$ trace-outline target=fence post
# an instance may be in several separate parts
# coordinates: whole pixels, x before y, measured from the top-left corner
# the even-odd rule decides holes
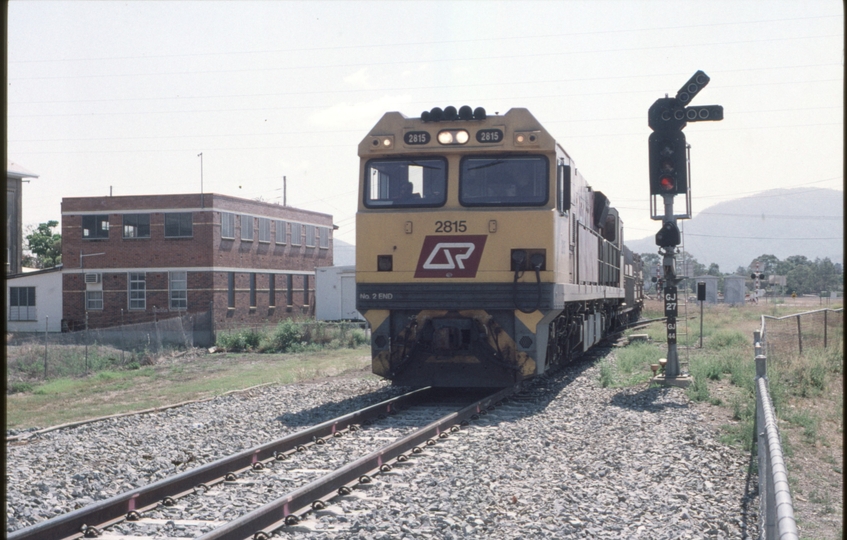
[[[828,327],[827,322],[827,315],[828,309],[824,311],[824,348],[827,348],[827,331]]]
[[[767,378],[767,361],[766,356],[762,354],[758,354],[755,358],[756,372],[756,378],[762,377]]]
[[[756,330],[753,332],[754,338],[754,354],[757,359],[762,353],[761,338],[761,334],[760,330]]]
[[[47,380],[48,368],[48,336],[49,320],[49,316],[45,316],[45,335],[44,348],[45,346],[44,353],[44,379]]]
[[[124,350],[126,347],[124,332],[124,310],[125,309],[121,308],[121,364],[125,366]]]
[[[796,316],[797,321],[798,337],[799,353],[801,356],[803,352],[802,347],[802,338],[801,323],[801,319],[800,314]]]
[[[88,355],[89,329],[88,318],[88,311],[86,311],[85,320],[85,346],[84,367],[86,375],[89,371],[88,364],[89,366]]]

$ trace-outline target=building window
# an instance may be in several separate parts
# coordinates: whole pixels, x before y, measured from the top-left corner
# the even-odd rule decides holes
[[[302,243],[302,224],[291,222],[291,246],[300,246]]]
[[[150,238],[150,214],[123,214],[123,238]]]
[[[308,308],[310,299],[309,288],[309,276],[304,274],[303,279],[304,288],[303,291],[303,306]]]
[[[82,218],[82,223],[83,239],[108,239],[109,235],[109,226],[108,215],[84,215]]]
[[[270,225],[271,220],[267,218],[258,218],[258,238],[259,242],[269,243],[271,238]]]
[[[269,307],[275,307],[275,274],[269,274]]]
[[[221,238],[234,239],[235,237],[235,214],[226,212],[221,212]]]
[[[227,304],[228,308],[235,308],[235,272],[229,272],[228,275]]]
[[[103,310],[103,290],[87,290],[86,293],[86,310]]]
[[[35,287],[9,287],[9,293],[10,309],[9,316],[9,320],[14,321],[32,321],[37,320],[36,313],[36,306]]]
[[[286,285],[287,289],[286,294],[287,305],[290,309],[293,305],[293,274],[287,274],[286,277],[287,280]]]
[[[187,271],[173,271],[169,273],[169,287],[170,309],[179,310],[183,310],[187,309]]]
[[[240,219],[241,225],[241,241],[252,241],[254,237],[253,232],[253,217],[248,215],[241,215]]]
[[[183,213],[168,213],[164,214],[164,235],[166,238],[189,237],[193,236],[192,221],[192,213],[188,212]]]
[[[138,273],[132,272],[129,275],[129,310],[146,310],[146,274],[142,272]]]
[[[256,283],[256,273],[250,273],[249,278],[250,295],[249,299],[251,308],[255,308],[257,304]]]
[[[329,237],[330,229],[327,227],[318,227],[319,235],[319,247],[322,249],[329,249]]]
[[[305,225],[306,241],[306,247],[315,247],[316,243],[316,231],[317,227],[312,225]]]
[[[287,238],[287,226],[285,220],[276,220],[275,225],[275,235],[276,233],[275,242],[277,244],[286,244]]]

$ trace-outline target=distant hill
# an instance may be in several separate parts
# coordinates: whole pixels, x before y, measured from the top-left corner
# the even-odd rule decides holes
[[[717,263],[723,273],[733,272],[738,266],[747,267],[758,255],[771,254],[782,260],[793,255],[803,255],[812,260],[827,257],[834,263],[843,263],[844,241],[843,217],[844,191],[814,188],[769,190],[752,196],[716,204],[695,215],[693,219],[679,222],[684,231],[684,249],[703,264]],[[657,253],[654,236],[638,240],[626,241],[627,246],[637,253]]]

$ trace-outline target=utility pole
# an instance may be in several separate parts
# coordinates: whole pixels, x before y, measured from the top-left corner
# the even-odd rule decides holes
[[[688,385],[687,376],[681,376],[677,349],[678,283],[683,279],[676,276],[675,255],[681,240],[677,219],[691,219],[691,196],[689,178],[689,147],[682,131],[688,122],[703,121],[718,121],[723,119],[723,107],[718,105],[692,107],[688,105],[698,92],[707,85],[710,79],[703,71],[697,71],[673,98],[659,98],[648,110],[648,125],[653,131],[648,140],[649,154],[651,208],[651,219],[663,221],[662,226],[655,238],[662,260],[664,313],[666,318],[668,351],[663,373],[665,384]],[[674,199],[676,195],[684,195],[685,212],[674,214]],[[663,212],[658,213],[658,196],[662,198]]]
[[[198,157],[200,157],[200,168],[201,176],[200,174],[201,186],[200,192],[201,196],[201,208],[205,208],[204,204],[203,181],[203,154],[202,152],[198,154]]]

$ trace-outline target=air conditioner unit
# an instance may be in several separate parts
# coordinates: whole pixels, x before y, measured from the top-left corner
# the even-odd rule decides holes
[[[100,283],[101,281],[101,274],[99,273],[86,273],[85,276],[85,283],[87,284],[96,283]]]

